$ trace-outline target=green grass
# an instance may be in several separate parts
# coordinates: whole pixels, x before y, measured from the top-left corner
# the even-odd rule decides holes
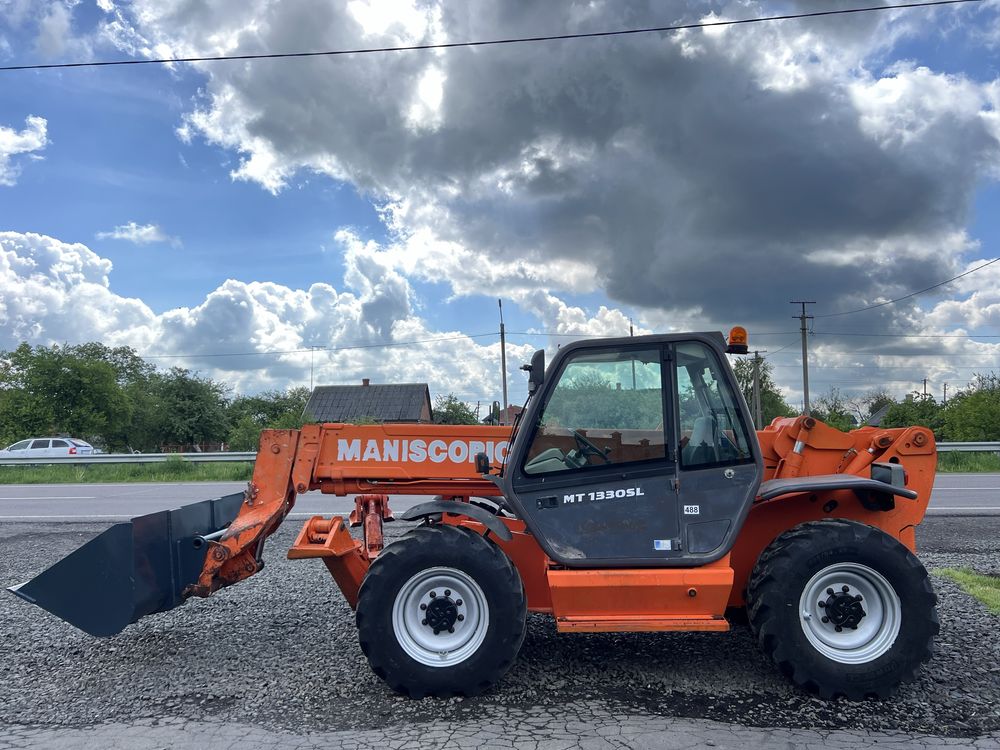
[[[949,451],[938,453],[938,460],[937,471],[941,473],[962,472],[1000,472],[1000,455],[992,452],[967,452]]]
[[[151,482],[245,481],[251,478],[253,467],[252,462],[194,463],[178,457],[162,463],[136,464],[99,464],[16,466],[0,466],[0,484],[108,483]]]
[[[973,596],[986,606],[992,613],[1000,615],[1000,577],[982,575],[965,568],[958,569],[947,568],[936,570],[935,573],[958,583],[965,592]]]
[[[193,463],[179,457],[162,463],[140,464],[103,464],[16,466],[0,466],[0,484],[94,483],[232,481],[248,481],[252,476],[253,463],[247,462]],[[989,452],[945,452],[938,454],[938,472],[1000,472],[1000,455]]]

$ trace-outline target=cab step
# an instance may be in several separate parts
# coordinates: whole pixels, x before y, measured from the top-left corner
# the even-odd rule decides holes
[[[723,617],[710,616],[706,617],[650,617],[614,618],[577,618],[565,617],[556,619],[557,632],[643,632],[666,631],[710,632],[727,632],[730,628],[729,622]]]

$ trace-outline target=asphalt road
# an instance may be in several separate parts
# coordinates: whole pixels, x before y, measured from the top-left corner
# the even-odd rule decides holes
[[[119,520],[241,491],[246,484],[241,482],[206,482],[198,483],[72,484],[36,485],[0,485],[0,521],[65,520]],[[934,515],[1000,516],[1000,474],[941,474],[937,477],[928,513]],[[347,514],[354,506],[353,497],[338,497],[312,492],[298,498],[292,518],[307,518],[313,515]],[[429,498],[422,496],[398,496],[393,498],[392,508],[398,512]]]

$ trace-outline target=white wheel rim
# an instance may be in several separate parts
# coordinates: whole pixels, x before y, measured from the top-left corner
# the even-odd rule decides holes
[[[406,654],[421,664],[433,667],[451,667],[463,662],[476,652],[485,638],[489,622],[489,610],[484,593],[474,579],[461,570],[445,567],[433,567],[414,574],[400,589],[393,604],[392,623],[395,637]],[[435,633],[434,625],[444,626]]]
[[[800,622],[804,633],[812,645],[827,658],[842,664],[863,664],[876,660],[890,649],[898,636],[901,624],[901,606],[899,598],[890,583],[878,572],[864,565],[845,562],[828,566],[817,572],[805,586],[799,604]],[[860,610],[865,614],[858,619],[857,614]]]

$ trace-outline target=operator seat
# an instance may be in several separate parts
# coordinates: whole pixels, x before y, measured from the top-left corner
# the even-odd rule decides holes
[[[712,463],[719,461],[718,448],[717,423],[714,416],[702,416],[695,419],[690,439],[684,448],[682,454],[683,462],[687,465],[694,465]]]

